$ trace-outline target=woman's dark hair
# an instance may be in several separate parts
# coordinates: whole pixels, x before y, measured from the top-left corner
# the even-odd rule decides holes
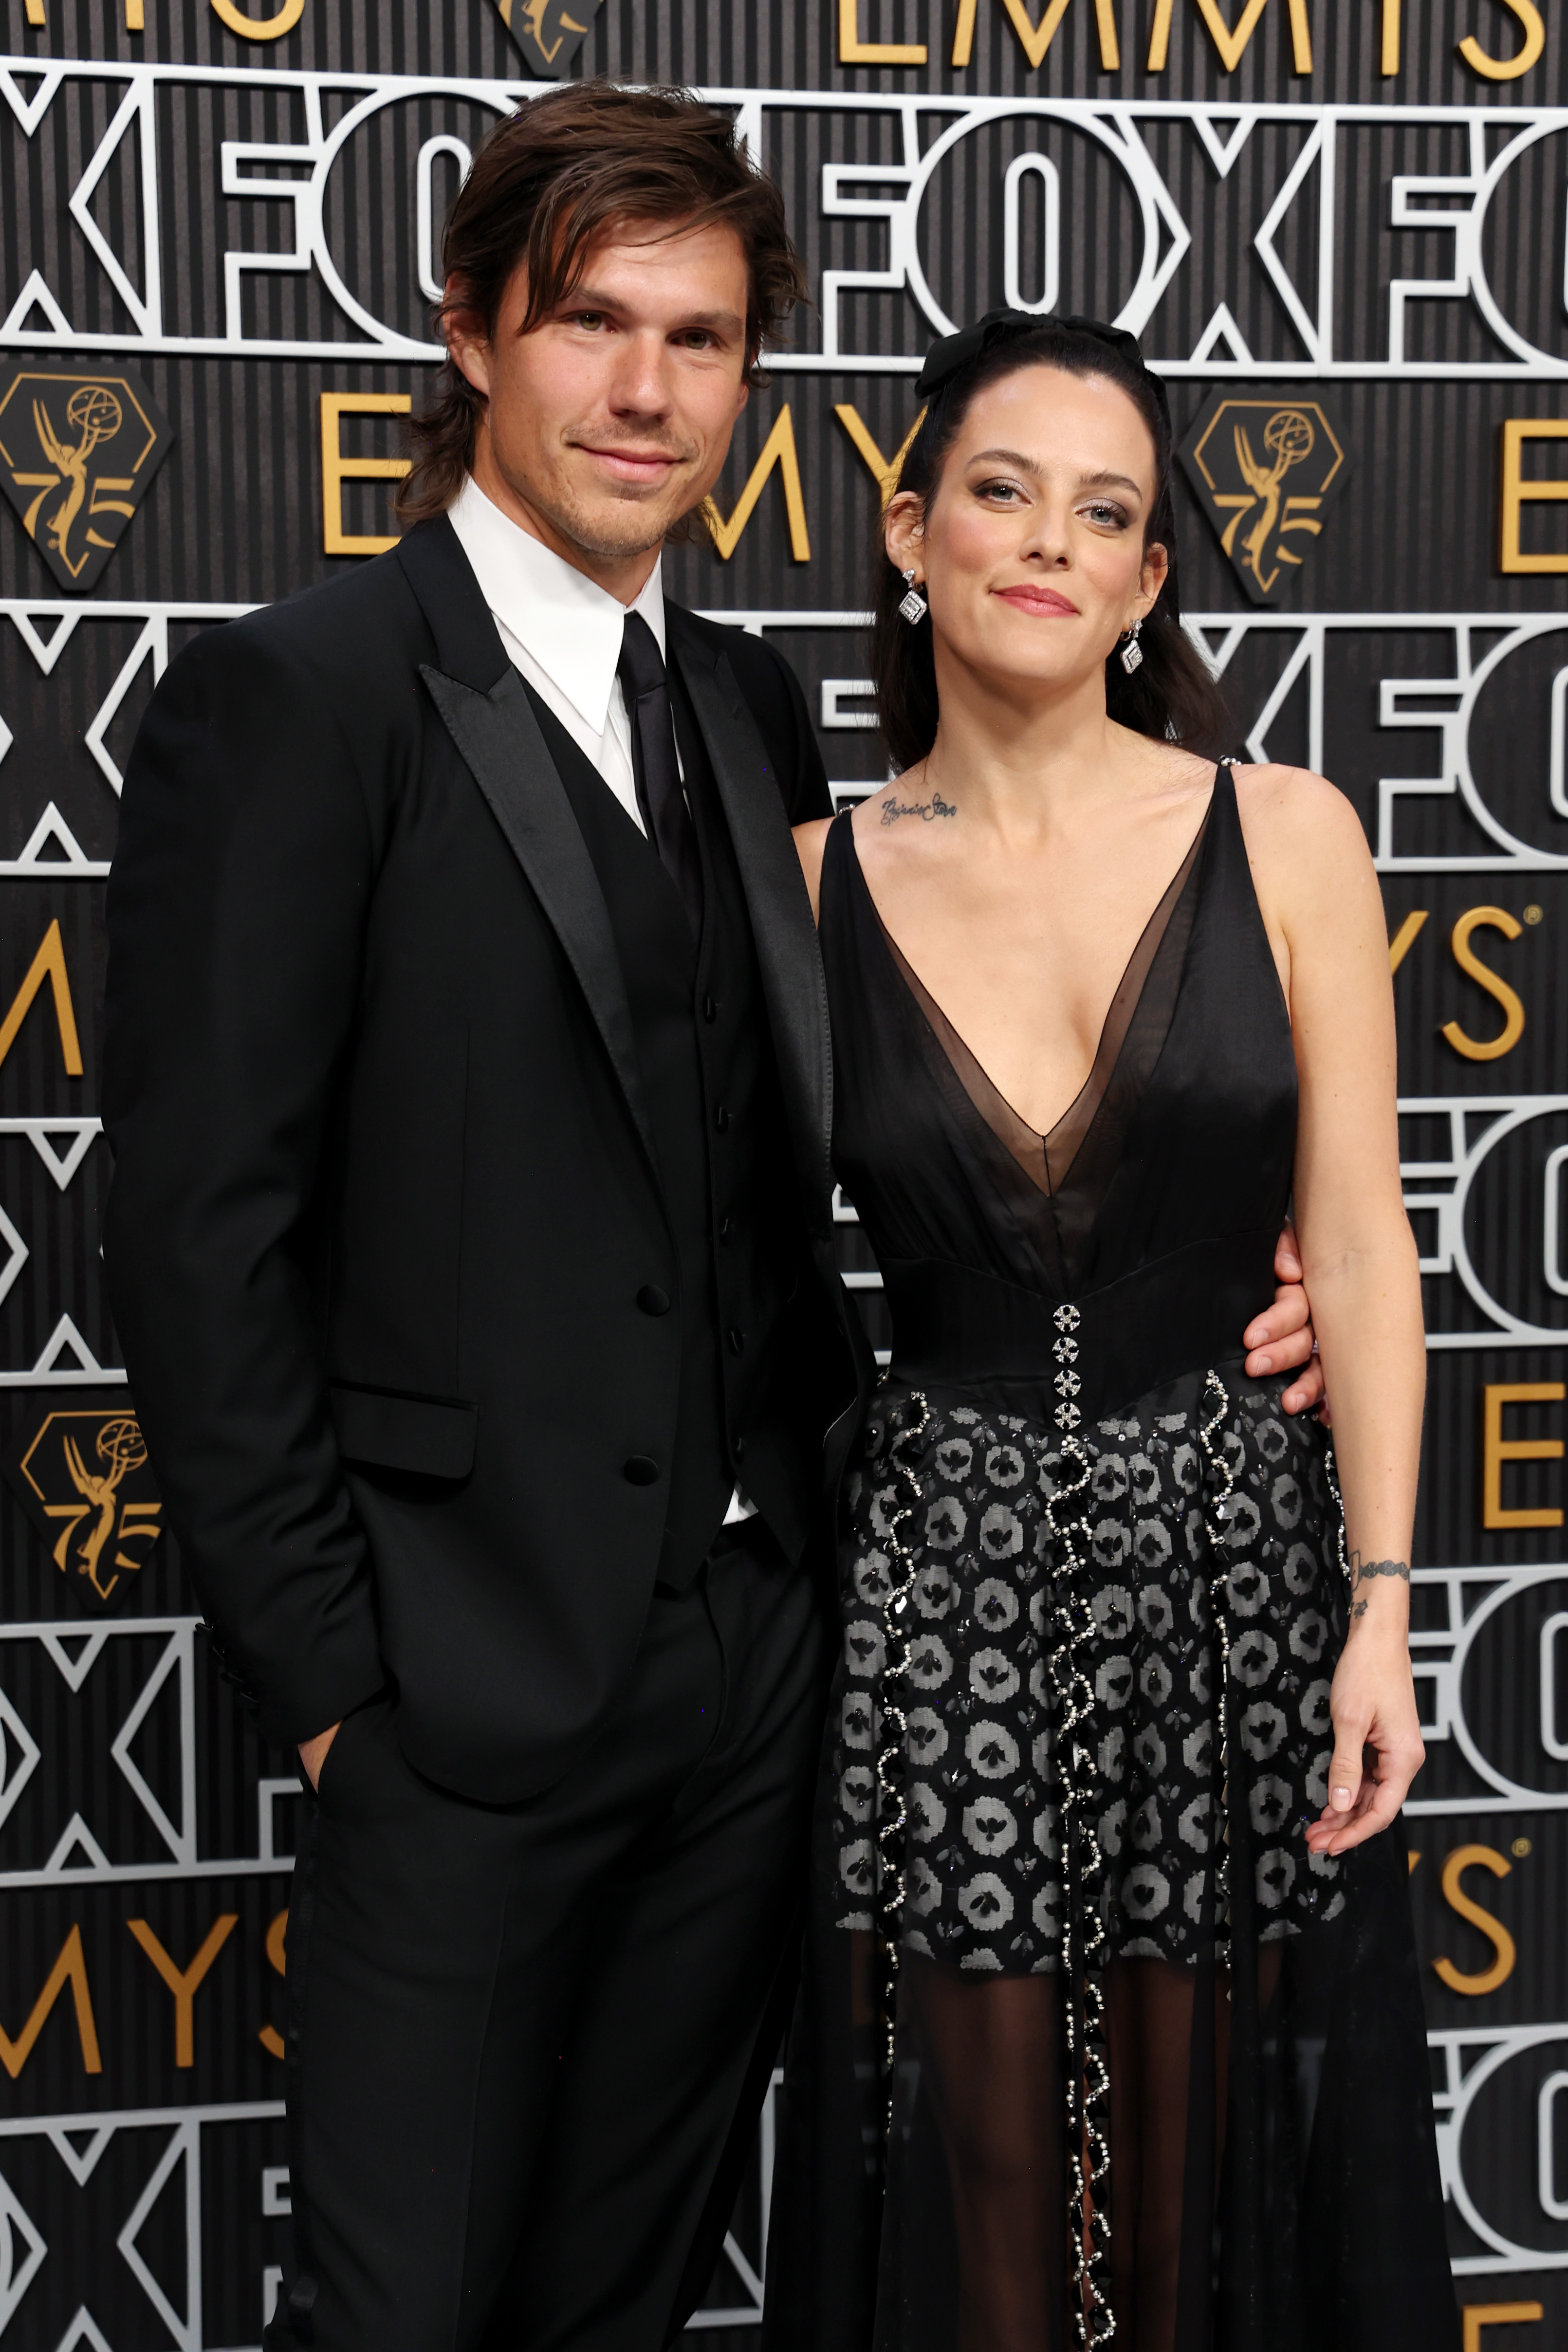
[[[491,336],[505,289],[520,262],[528,264],[528,328],[539,322],[576,284],[593,244],[607,232],[629,224],[732,228],[745,251],[749,285],[746,328],[748,380],[756,384],[761,352],[778,340],[789,312],[806,289],[777,186],[753,165],[734,123],[681,89],[624,89],[599,79],[562,87],[525,105],[498,124],[481,145],[447,218],[442,240],[443,275],[455,288],[435,314],[438,332],[453,315],[476,315]],[[449,358],[438,368],[432,402],[409,427],[415,460],[395,503],[405,524],[441,514],[456,498],[469,469],[484,399]]]
[[[1227,747],[1234,728],[1224,696],[1180,623],[1172,486],[1172,435],[1162,388],[1139,361],[1131,336],[1049,318],[1034,324],[1021,318],[951,339],[958,359],[946,362],[904,460],[897,487],[930,503],[972,403],[984,390],[1025,368],[1047,367],[1078,377],[1102,376],[1128,394],[1147,424],[1154,446],[1155,490],[1143,542],[1163,544],[1171,560],[1167,581],[1139,636],[1142,664],[1129,677],[1115,648],[1104,666],[1109,716],[1136,732],[1215,753]],[[930,621],[911,626],[899,614],[905,583],[887,554],[879,525],[874,560],[872,666],[881,734],[898,772],[927,756],[936,738],[939,709]],[[926,363],[929,376],[943,346]]]

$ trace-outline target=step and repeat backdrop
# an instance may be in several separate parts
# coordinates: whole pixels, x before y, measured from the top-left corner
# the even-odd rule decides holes
[[[127,749],[158,675],[190,635],[385,548],[405,415],[429,382],[440,223],[474,147],[499,115],[569,73],[688,81],[735,113],[785,194],[816,299],[744,418],[703,541],[670,557],[678,595],[774,638],[804,677],[841,800],[880,779],[859,622],[873,524],[917,413],[912,383],[928,340],[995,303],[1092,312],[1135,329],[1172,389],[1188,624],[1231,694],[1238,751],[1322,768],[1353,798],[1383,873],[1399,1020],[1407,1196],[1426,1271],[1431,1382],[1412,1636],[1430,1758],[1408,1815],[1452,2250],[1469,2352],[1542,2352],[1568,2344],[1568,44],[1563,0],[0,0],[0,2344],[6,2352],[234,2352],[257,2344],[283,2260],[289,2198],[280,2109],[285,1905],[300,1801],[289,1758],[264,1748],[212,1664],[169,1539],[105,1303],[98,1245],[109,1164],[97,1118],[105,881]],[[771,2137],[768,2125],[700,2327],[736,2348],[757,2340]],[[881,1340],[879,1285],[846,1201],[844,1262]]]

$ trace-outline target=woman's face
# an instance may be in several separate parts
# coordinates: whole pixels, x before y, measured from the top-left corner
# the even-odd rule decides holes
[[[1155,492],[1153,440],[1135,403],[1104,377],[1081,378],[1037,363],[999,380],[973,399],[926,511],[913,494],[893,499],[886,523],[889,553],[900,571],[911,566],[929,600],[938,652],[995,681],[1061,689],[1096,676],[1123,633],[1152,608],[1169,566],[1164,548],[1142,543]]]

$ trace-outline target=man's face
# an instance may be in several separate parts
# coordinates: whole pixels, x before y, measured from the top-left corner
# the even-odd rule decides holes
[[[576,289],[526,334],[527,267],[521,264],[507,286],[491,339],[471,315],[452,318],[447,341],[457,365],[489,401],[477,439],[473,471],[480,488],[536,536],[626,602],[637,593],[671,525],[700,504],[720,475],[734,425],[745,404],[747,268],[741,240],[730,228],[708,227],[668,236],[660,226],[629,226],[591,248]]]

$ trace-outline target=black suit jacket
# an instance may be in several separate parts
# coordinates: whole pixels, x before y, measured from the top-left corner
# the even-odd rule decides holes
[[[635,1481],[669,1456],[676,1409],[680,1317],[638,1311],[644,1285],[679,1293],[622,977],[601,889],[558,774],[450,525],[437,522],[350,576],[202,636],[170,667],[131,758],[110,895],[104,1112],[114,1157],[104,1256],[131,1383],[168,1512],[216,1640],[276,1741],[312,1737],[395,1679],[405,1751],[431,1778],[492,1801],[521,1796],[560,1776],[594,1733],[635,1653],[660,1552],[665,1485]],[[831,1072],[825,981],[788,824],[827,812],[826,785],[797,681],[765,644],[669,607],[668,639],[709,750],[744,881],[799,1181],[803,1281],[791,1350],[799,1412],[830,1489],[867,1386],[868,1351],[835,1269],[830,1188]]]

